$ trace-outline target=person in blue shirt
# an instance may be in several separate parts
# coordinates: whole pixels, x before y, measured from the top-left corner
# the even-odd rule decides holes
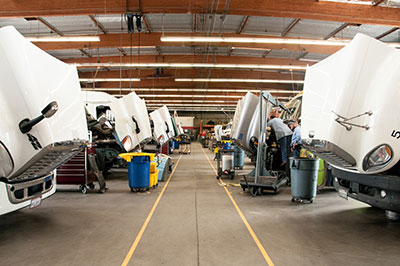
[[[302,144],[301,136],[300,131],[301,133],[301,128],[299,124],[296,122],[294,121],[288,124],[289,128],[293,131],[292,139],[290,144],[291,150],[293,153],[293,157],[300,157],[300,152]]]

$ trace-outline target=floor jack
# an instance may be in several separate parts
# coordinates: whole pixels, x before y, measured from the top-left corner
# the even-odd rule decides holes
[[[272,191],[276,194],[280,188],[289,181],[283,171],[268,171],[266,168],[266,153],[267,149],[266,138],[267,133],[266,130],[267,114],[269,113],[271,105],[278,106],[286,110],[288,110],[267,91],[260,91],[260,100],[259,104],[260,112],[258,142],[256,162],[256,168],[248,174],[243,176],[243,178],[239,181],[243,191],[247,188],[252,196],[262,195],[265,189],[267,191]],[[266,103],[263,102],[265,98]]]

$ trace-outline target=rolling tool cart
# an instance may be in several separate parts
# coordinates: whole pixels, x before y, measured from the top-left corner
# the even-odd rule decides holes
[[[89,146],[87,147],[67,162],[57,168],[57,175],[56,179],[58,185],[79,185],[79,188],[83,194],[87,194],[88,188],[92,191],[95,187],[94,182],[98,181],[99,187],[99,192],[103,194],[106,190],[106,184],[102,172],[98,168],[96,161],[96,157],[95,144],[89,144]]]
[[[181,142],[179,144],[179,153],[182,154],[190,154],[191,150],[191,143],[190,136],[185,134],[181,136]]]
[[[235,175],[234,158],[234,150],[232,149],[219,149],[218,152],[219,156],[217,156],[217,172],[218,174],[216,178],[218,179],[224,177],[228,177],[231,179],[233,179]]]

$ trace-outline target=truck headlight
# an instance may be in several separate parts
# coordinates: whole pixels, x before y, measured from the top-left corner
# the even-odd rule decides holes
[[[0,142],[0,177],[6,177],[13,171],[14,165],[12,158],[4,144]]]
[[[364,159],[363,165],[363,169],[366,171],[371,170],[376,170],[385,166],[392,158],[392,152],[391,148],[387,145],[383,144],[374,149],[368,154],[366,156]]]
[[[122,144],[125,150],[128,152],[132,149],[132,140],[130,136],[126,136],[122,141]]]

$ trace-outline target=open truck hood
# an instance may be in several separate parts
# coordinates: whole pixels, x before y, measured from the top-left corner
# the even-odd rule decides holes
[[[248,152],[252,152],[250,145],[250,140],[252,136],[258,137],[257,134],[258,130],[257,125],[259,125],[259,97],[249,91],[238,103],[235,111],[233,125],[231,131],[231,138],[234,144],[238,145],[243,149]]]
[[[140,143],[145,143],[151,140],[152,138],[150,123],[145,101],[137,96],[135,92],[131,92],[131,93],[119,99],[114,100],[111,104],[111,109],[113,114],[115,118],[115,129],[119,139],[127,152],[131,151],[137,148]],[[130,138],[130,143],[129,145],[124,141],[126,138]],[[136,130],[139,129],[139,133],[137,135]]]
[[[400,117],[397,110],[400,93],[400,51],[366,35],[357,34],[350,44],[331,56],[307,69],[305,79],[301,118],[302,122],[301,133],[304,145],[310,150],[336,167],[350,171],[364,173],[376,173],[388,170],[398,162],[400,157]],[[377,168],[366,168],[366,160],[373,150],[384,144],[390,146],[392,158],[389,162]],[[353,118],[344,122],[345,118]]]
[[[154,137],[159,144],[161,145],[165,143],[171,138],[174,136],[173,129],[173,127],[170,114],[169,115],[168,107],[164,106],[150,113],[150,116],[153,122],[154,128]]]
[[[0,29],[0,111],[2,115],[2,121],[0,131],[0,137],[2,154],[8,153],[13,167],[7,168],[8,163],[2,155],[1,164],[0,177],[17,182],[35,178],[47,174],[73,155],[87,140],[87,127],[83,105],[80,95],[80,86],[76,67],[64,63],[43,51],[25,39],[14,27],[8,26]],[[58,110],[54,115],[41,121],[25,134],[20,131],[19,124],[24,119],[32,119],[38,117],[46,106],[53,101],[57,102]]]

